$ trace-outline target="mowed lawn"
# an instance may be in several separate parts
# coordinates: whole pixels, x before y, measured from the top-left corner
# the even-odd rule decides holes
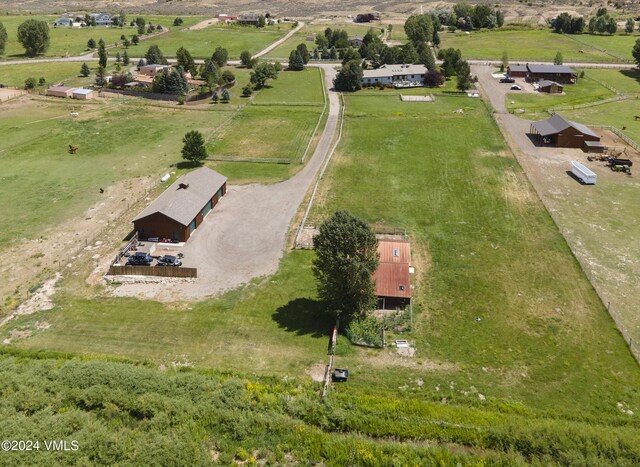
[[[515,62],[528,60],[553,61],[557,52],[561,52],[565,61],[588,62],[614,62],[619,59],[594,48],[579,43],[564,35],[556,34],[546,30],[498,30],[473,32],[466,34],[461,32],[441,34],[441,48],[450,48],[461,49],[464,59],[477,59],[500,60],[504,51],[506,51],[511,62]]]
[[[127,26],[122,28],[102,27],[74,28],[55,28],[52,23],[60,16],[1,16],[0,20],[8,31],[8,41],[4,58],[23,58],[24,49],[17,39],[17,32],[19,25],[28,19],[34,19],[48,21],[50,30],[50,46],[45,55],[53,57],[72,56],[87,51],[87,43],[92,37],[97,43],[101,37],[108,46],[120,41],[121,34],[130,37],[137,33],[137,28],[128,25],[131,20],[138,16],[144,17],[148,24],[160,25],[172,31],[181,29],[197,23],[206,17],[182,16],[184,23],[180,26],[173,26],[174,16],[131,15],[127,17]]]
[[[415,364],[400,362],[391,349],[383,358],[363,350],[338,362],[359,375],[350,385],[373,392],[392,391],[403,385],[414,386],[418,374],[427,387],[446,388],[444,396],[461,392],[499,395],[558,412],[570,410],[616,414],[618,400],[640,402],[637,386],[640,372],[613,323],[513,156],[507,153],[499,131],[480,101],[442,96],[434,103],[402,103],[396,97],[348,96],[344,140],[324,182],[309,222],[317,224],[337,209],[348,209],[376,226],[406,232],[412,240],[413,262],[417,269],[414,283],[416,333],[407,337],[417,345]],[[397,365],[386,365],[384,378],[380,377],[382,363],[396,361]],[[464,108],[465,115],[454,114],[455,108]]]
[[[287,26],[271,26],[263,28],[217,25],[197,30],[172,32],[166,35],[144,41],[138,45],[129,47],[129,56],[143,56],[150,45],[154,44],[159,46],[166,57],[175,57],[176,52],[180,47],[184,47],[191,53],[194,58],[210,58],[213,53],[218,46],[226,48],[229,54],[229,59],[238,59],[242,51],[249,50],[253,55],[284,36],[288,31]]]
[[[322,108],[314,108],[286,106],[250,106],[237,114],[229,125],[225,126],[221,133],[208,140],[207,147],[211,158],[237,160],[270,159],[286,160],[293,162],[301,158],[319,118]]]
[[[0,179],[0,247],[6,247],[10,242],[39,236],[45,228],[79,215],[99,198],[98,189],[141,175],[156,175],[181,159],[182,136],[189,130],[196,129],[206,132],[229,117],[230,112],[191,111],[181,108],[148,107],[144,105],[128,105],[119,100],[111,103],[67,101],[60,99],[34,100],[23,99],[0,106],[0,132],[3,136],[0,145],[0,153],[4,166]],[[68,144],[78,145],[78,155],[67,154]],[[69,117],[70,112],[80,112],[80,118]]]
[[[308,67],[303,71],[286,71],[280,72],[277,79],[270,82],[269,87],[262,90],[257,94],[253,100],[255,104],[266,105],[282,104],[291,105],[323,105],[324,101],[322,86],[323,86],[321,69]]]
[[[523,109],[529,112],[538,112],[562,106],[571,106],[595,102],[617,96],[614,92],[587,76],[583,78],[579,79],[577,83],[573,85],[565,85],[563,94],[559,95],[555,95],[547,93],[533,92],[509,92],[506,98],[508,110]],[[530,89],[531,84],[524,84]]]
[[[636,69],[611,70],[603,69],[588,69],[586,72],[588,76],[605,83],[623,93],[640,93],[640,70]]]

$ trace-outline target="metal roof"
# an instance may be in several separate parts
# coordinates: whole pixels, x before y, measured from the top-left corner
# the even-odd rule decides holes
[[[176,221],[185,226],[189,225],[206,204],[227,181],[227,177],[206,167],[202,167],[180,177],[134,219],[134,222],[153,214],[160,213]],[[181,189],[181,185],[186,187]]]
[[[90,89],[78,88],[73,90],[73,94],[81,94],[86,95],[90,94],[94,92],[94,90]]]
[[[48,88],[47,91],[62,92],[68,92],[73,90],[74,89],[73,87],[63,86],[52,86]]]
[[[380,257],[378,268],[373,276],[375,283],[377,296],[410,298],[412,296],[409,267],[410,261],[410,242],[401,240],[387,240],[379,239],[377,250]]]
[[[577,74],[574,70],[567,66],[563,65],[549,65],[531,64],[527,64],[528,70],[532,73],[545,73],[568,74]]]
[[[536,83],[541,87],[546,87],[554,84],[561,87],[563,86],[554,81],[548,80],[541,80]]]
[[[514,71],[517,72],[527,72],[528,70],[526,65],[509,65],[508,69],[512,72]]]
[[[392,65],[385,65],[373,70],[363,70],[363,78],[390,77],[401,75],[424,74],[428,71],[424,65],[412,65],[394,64]]]
[[[555,114],[545,120],[532,123],[533,126],[541,136],[546,136],[560,133],[570,127],[572,127],[584,134],[591,136],[598,137],[598,135],[585,125],[570,121],[566,119],[558,114]]]

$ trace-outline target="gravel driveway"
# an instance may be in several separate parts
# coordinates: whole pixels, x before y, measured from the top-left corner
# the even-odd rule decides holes
[[[282,257],[286,239],[292,220],[317,174],[330,149],[338,128],[340,104],[338,94],[333,91],[328,91],[329,104],[328,119],[316,149],[304,168],[291,178],[280,183],[269,185],[256,184],[239,186],[230,185],[227,193],[183,248],[183,252],[189,261],[189,265],[198,268],[198,279],[193,282],[171,282],[155,284],[122,284],[113,293],[120,296],[136,296],[166,301],[186,299],[197,299],[219,294],[226,290],[235,288],[257,277],[275,273]],[[325,87],[330,90],[336,73],[332,65],[321,65],[325,73]]]

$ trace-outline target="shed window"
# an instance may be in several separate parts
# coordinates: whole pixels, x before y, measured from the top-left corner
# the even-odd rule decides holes
[[[393,251],[393,255],[394,257],[398,257],[400,256],[400,252],[399,249],[395,248]]]

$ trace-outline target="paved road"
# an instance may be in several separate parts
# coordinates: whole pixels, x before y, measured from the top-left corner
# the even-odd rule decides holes
[[[227,194],[195,232],[183,249],[185,256],[192,265],[198,268],[199,277],[195,282],[167,284],[124,284],[115,290],[116,295],[145,297],[166,301],[185,299],[196,299],[218,294],[228,289],[233,289],[254,278],[275,273],[282,258],[286,240],[292,221],[330,150],[339,125],[340,103],[338,94],[331,89],[336,72],[333,65],[317,65],[324,69],[326,86],[329,102],[328,119],[316,149],[304,168],[288,180],[272,185],[258,185],[230,186]]]

